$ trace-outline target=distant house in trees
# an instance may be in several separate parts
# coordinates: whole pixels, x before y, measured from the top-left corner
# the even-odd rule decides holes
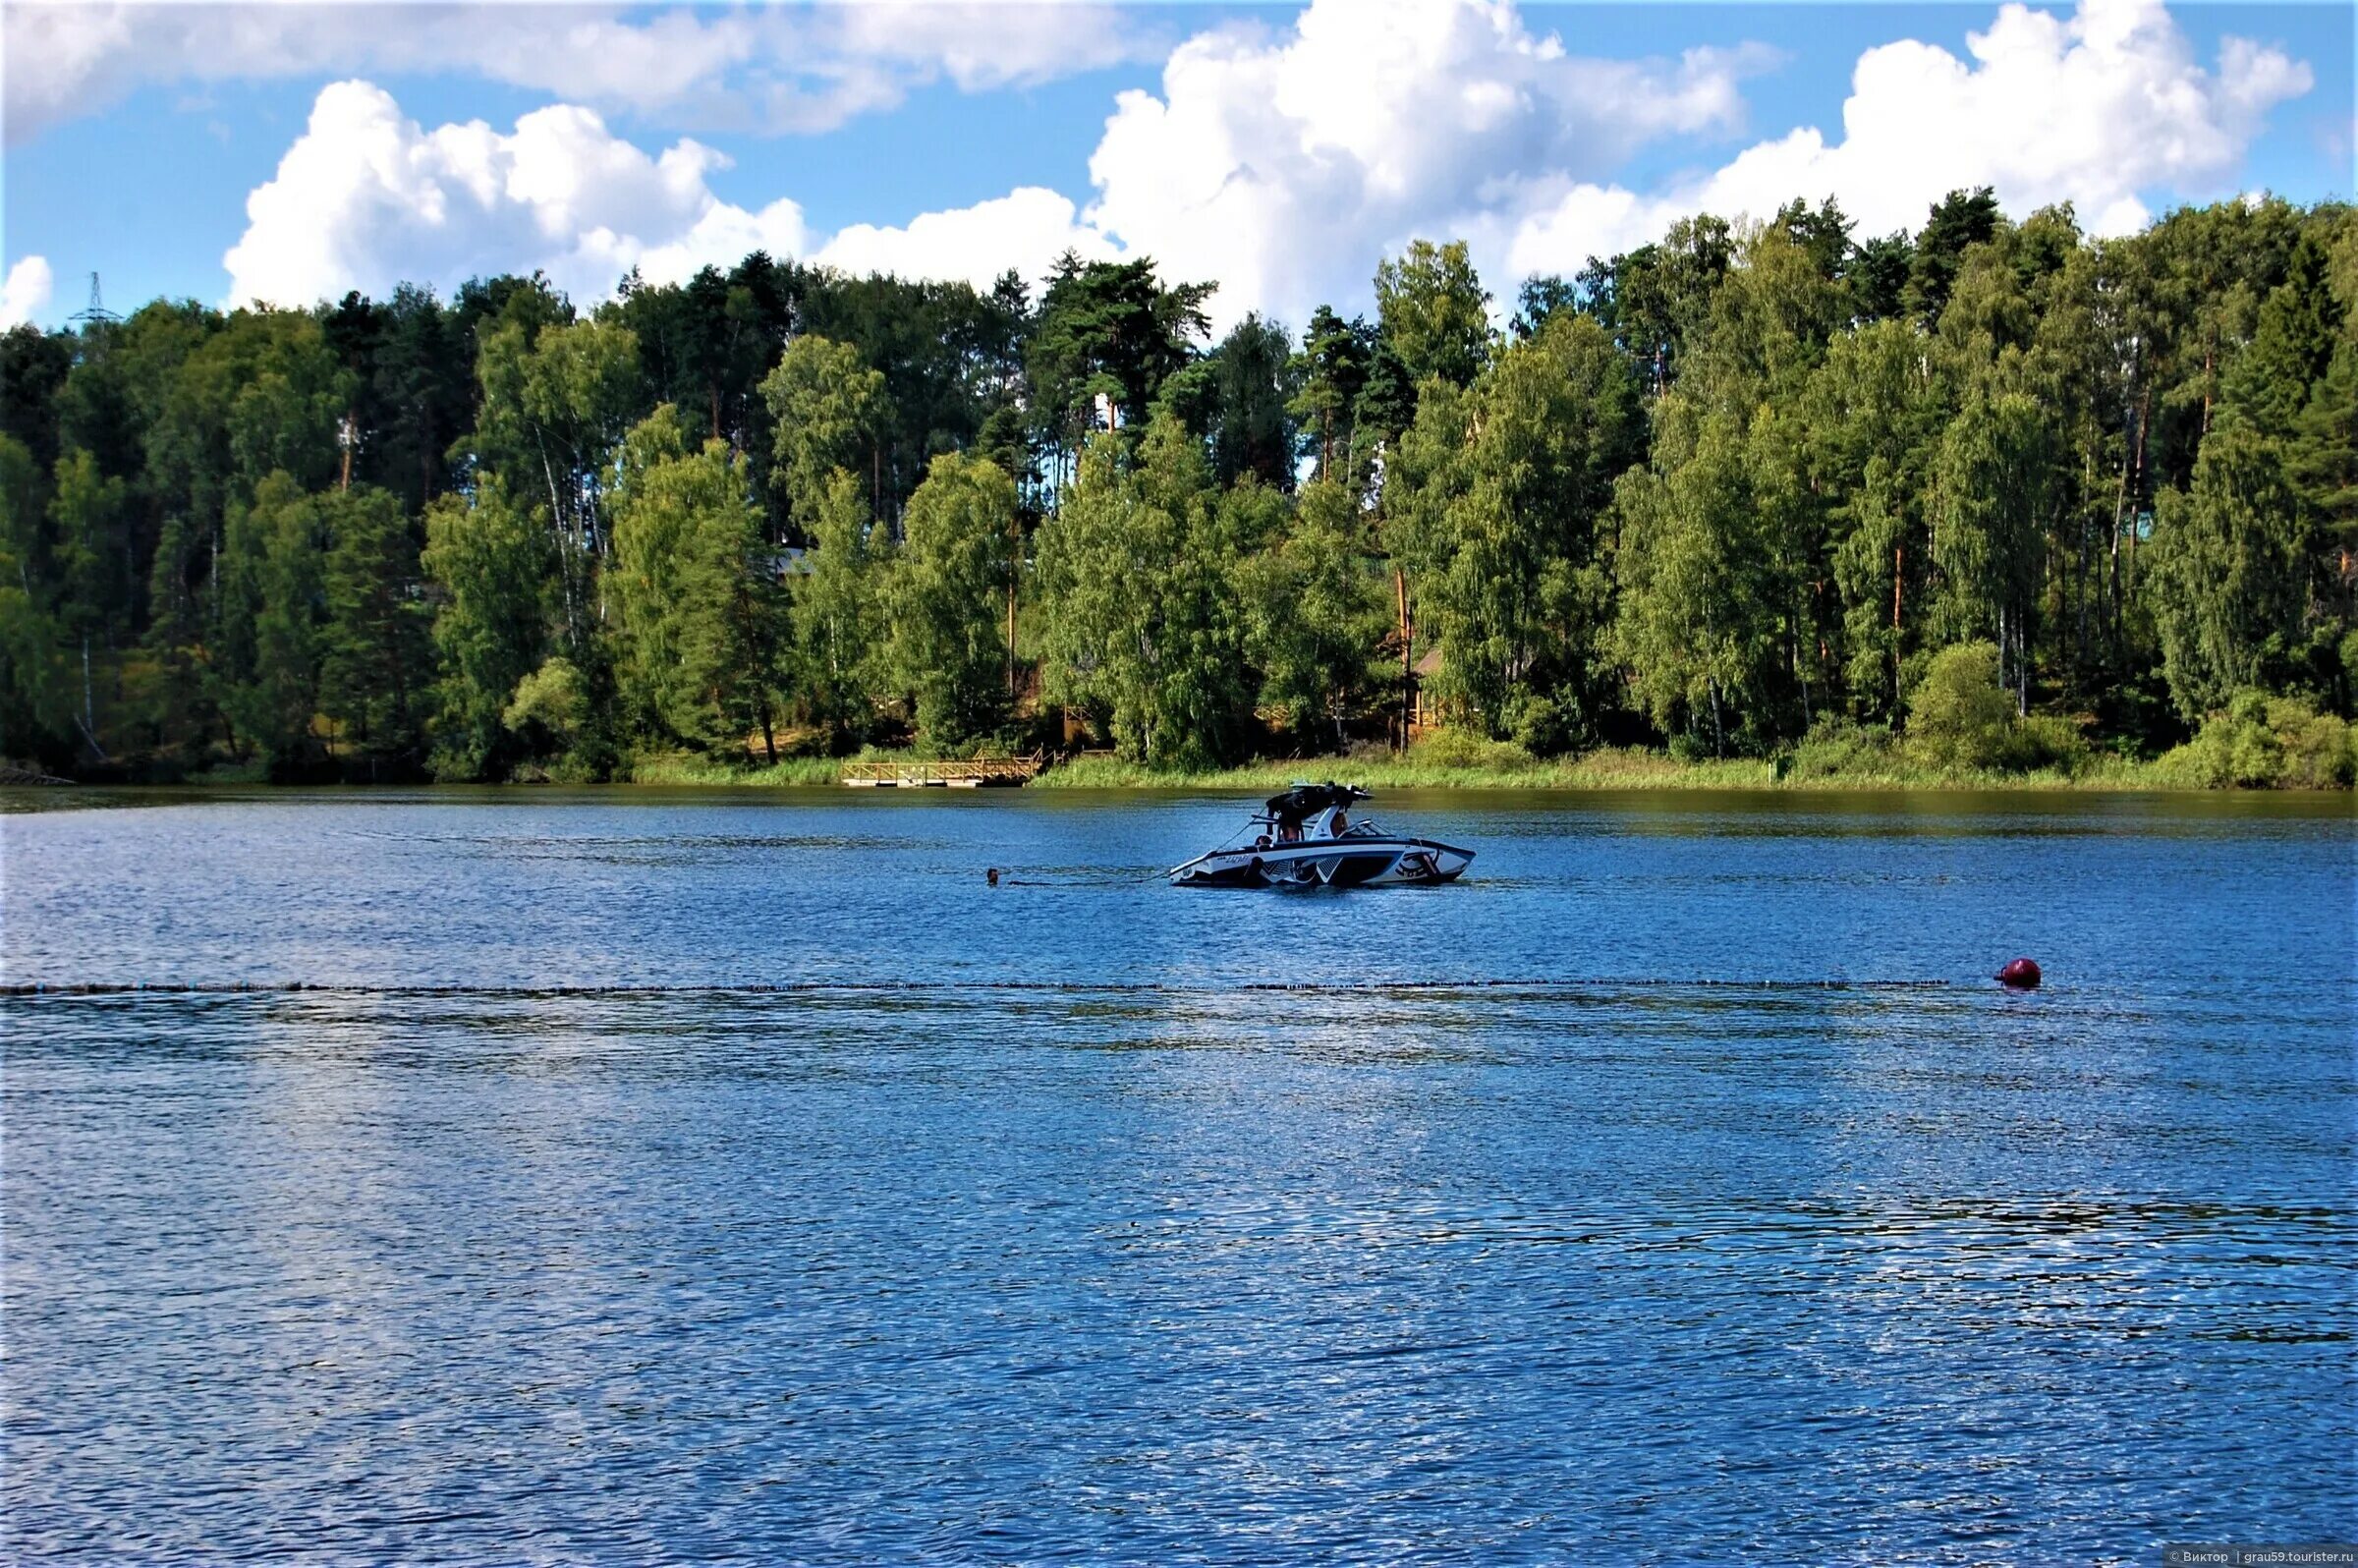
[[[1411,699],[1410,741],[1441,725],[1445,719],[1442,705],[1428,695],[1431,681],[1445,668],[1444,648],[1436,644],[1414,663]]]

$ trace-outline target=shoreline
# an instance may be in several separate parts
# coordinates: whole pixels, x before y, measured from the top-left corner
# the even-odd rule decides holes
[[[2049,767],[2025,771],[1942,769],[1897,762],[1887,767],[1809,767],[1788,757],[1681,760],[1661,751],[1611,748],[1556,758],[1533,758],[1502,747],[1492,756],[1446,760],[1402,754],[1262,759],[1214,770],[1162,770],[1096,753],[1050,765],[1024,787],[1046,791],[1182,791],[1270,793],[1300,782],[1337,781],[1377,791],[1604,792],[1663,793],[1725,792],[1824,794],[2058,793],[2172,795],[2347,794],[2347,786],[2308,789],[2210,785],[2165,768],[2160,759],[2092,756],[2073,769]],[[739,770],[689,757],[643,759],[624,783],[730,788],[834,785],[847,758],[799,758]]]
[[[1768,758],[1682,762],[1658,754],[1597,754],[1507,767],[1447,766],[1403,759],[1304,758],[1298,761],[1255,762],[1217,771],[1161,773],[1137,764],[1092,758],[1043,773],[1032,787],[1054,789],[1179,789],[1275,791],[1299,781],[1339,781],[1377,790],[1470,790],[1526,792],[1954,793],[1991,791],[2206,794],[2210,790],[2140,776],[2141,763],[2072,775],[2051,771],[2018,774],[1935,774],[1928,772],[1797,774]]]
[[[1658,753],[1606,752],[1501,766],[1438,763],[1410,758],[1331,756],[1251,762],[1217,770],[1166,771],[1095,755],[1053,765],[1022,787],[1052,793],[1188,792],[1268,794],[1298,782],[1339,781],[1378,792],[1424,792],[1833,795],[2055,794],[2200,797],[2348,796],[2349,787],[2213,786],[2167,775],[2155,761],[2107,758],[2071,772],[2048,769],[2020,773],[1924,769],[1800,771],[1767,758],[1682,761]],[[733,767],[687,756],[643,759],[624,777],[607,780],[401,781],[272,781],[241,769],[158,781],[67,781],[0,786],[0,795],[22,799],[93,790],[116,792],[486,791],[509,794],[660,788],[728,790],[841,789],[840,771],[851,758],[791,758],[772,765]]]

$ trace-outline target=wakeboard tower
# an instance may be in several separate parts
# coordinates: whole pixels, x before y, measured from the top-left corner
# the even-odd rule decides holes
[[[1352,821],[1347,808],[1372,797],[1366,789],[1330,783],[1298,783],[1267,801],[1263,812],[1250,819],[1256,835],[1246,844],[1214,850],[1175,867],[1167,874],[1175,887],[1336,887],[1437,884],[1456,879],[1472,862],[1475,852],[1434,841],[1394,834],[1366,819]]]

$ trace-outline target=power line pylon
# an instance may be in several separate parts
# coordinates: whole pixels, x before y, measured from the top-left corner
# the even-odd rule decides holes
[[[90,288],[88,304],[85,308],[68,317],[68,325],[86,326],[98,323],[117,323],[123,319],[119,314],[108,309],[103,305],[100,290],[99,275],[94,271],[89,274]]]

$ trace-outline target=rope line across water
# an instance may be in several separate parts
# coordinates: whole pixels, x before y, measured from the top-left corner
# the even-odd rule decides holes
[[[1849,991],[1894,991],[1944,988],[1951,983],[1943,979],[1869,980],[1837,979],[1683,979],[1657,978],[1488,979],[1338,982],[1305,981],[1242,981],[1231,983],[1141,981],[917,980],[812,980],[765,982],[562,984],[551,985],[316,982],[299,980],[106,982],[16,982],[0,984],[0,998],[163,995],[329,994],[427,997],[555,998],[621,996],[709,996],[828,993],[882,994],[970,990],[1037,993],[1207,995],[1263,992],[1349,995],[1383,995],[1487,990],[1568,994],[1632,988]]]

